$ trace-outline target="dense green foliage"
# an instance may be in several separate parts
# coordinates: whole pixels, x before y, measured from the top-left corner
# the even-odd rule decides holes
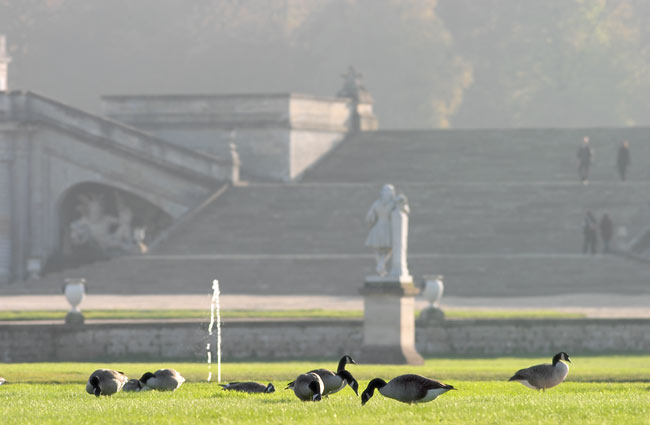
[[[34,89],[83,107],[96,109],[99,94],[182,92],[267,92],[290,91],[334,95],[341,83],[338,77],[351,63],[364,73],[366,84],[373,94],[382,127],[488,127],[648,125],[650,77],[650,2],[613,0],[551,0],[523,2],[519,0],[195,0],[191,2],[172,0],[0,0],[0,32],[8,35],[13,61],[10,81],[13,86]]]
[[[350,365],[349,369],[365,388],[369,379],[376,377],[389,378],[409,371],[437,378],[460,388],[430,403],[419,405],[404,405],[377,394],[362,408],[359,399],[347,388],[319,403],[302,403],[282,387],[300,372],[318,366],[335,368],[335,361],[269,363],[227,363],[223,365],[223,380],[252,379],[264,382],[273,381],[279,390],[270,395],[249,395],[223,392],[213,383],[206,383],[207,365],[191,363],[165,364],[180,370],[189,380],[176,393],[120,393],[111,397],[96,398],[85,393],[84,384],[89,374],[98,367],[113,367],[133,376],[164,365],[151,363],[139,364],[44,363],[0,365],[0,374],[6,377],[9,383],[0,387],[0,416],[3,424],[60,424],[203,423],[247,424],[260,423],[341,423],[378,424],[403,423],[418,424],[443,423],[458,424],[479,423],[508,424],[512,423],[631,424],[647,424],[650,416],[650,356],[599,356],[593,357],[573,355],[574,362],[567,382],[544,393],[532,391],[518,384],[505,382],[512,372],[521,367],[548,360],[544,358],[430,359],[421,367],[406,366]]]
[[[240,319],[252,318],[301,319],[331,318],[342,319],[363,317],[363,312],[358,310],[295,309],[297,310],[228,310],[222,311],[222,318],[227,319],[235,318]],[[519,318],[534,319],[550,319],[583,318],[585,314],[548,310],[447,310],[446,317],[450,319],[515,319]],[[209,320],[209,313],[205,310],[84,310],[85,319],[204,319]],[[24,310],[16,311],[9,310],[0,312],[0,321],[55,320],[64,320],[66,312],[59,310]]]

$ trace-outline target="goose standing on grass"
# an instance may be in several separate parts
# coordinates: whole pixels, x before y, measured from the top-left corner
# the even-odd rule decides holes
[[[128,380],[128,378],[121,372],[109,369],[100,369],[93,372],[90,376],[86,385],[86,391],[90,394],[94,394],[97,398],[101,395],[105,395],[109,396],[120,391]]]
[[[293,383],[292,389],[297,397],[303,401],[320,401],[324,390],[324,385],[322,379],[315,373],[311,372],[309,373],[299,375]]]
[[[320,377],[324,385],[324,389],[323,396],[327,396],[335,393],[343,389],[348,384],[358,397],[358,383],[351,373],[345,369],[347,363],[358,364],[348,355],[344,355],[340,360],[338,365],[337,372],[335,373],[327,369],[320,369],[312,370],[306,373],[315,373]],[[287,389],[293,388],[293,382],[288,384]]]
[[[530,389],[543,390],[556,386],[564,381],[569,371],[569,366],[565,362],[571,362],[568,354],[564,352],[560,352],[553,357],[552,364],[541,364],[517,371],[508,381],[519,382]]]
[[[379,378],[372,379],[360,397],[364,406],[373,395],[376,388],[383,396],[390,398],[406,403],[422,403],[431,401],[450,390],[456,390],[453,386],[440,383],[440,382],[415,374],[406,374],[394,378],[387,383],[383,380]]]
[[[275,386],[271,383],[265,385],[255,382],[232,382],[228,384],[220,384],[223,390],[243,392],[250,393],[271,393],[275,392]]]
[[[185,380],[175,369],[160,369],[154,373],[148,372],[143,375],[140,379],[143,388],[143,390],[152,389],[162,391],[174,391],[182,385]]]

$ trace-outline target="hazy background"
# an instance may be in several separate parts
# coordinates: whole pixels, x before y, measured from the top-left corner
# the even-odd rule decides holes
[[[169,93],[299,92],[333,96],[341,85],[340,75],[351,63],[365,75],[365,84],[374,96],[381,128],[456,127],[548,127],[650,125],[650,94],[650,1],[633,0],[191,0],[0,0],[0,32],[7,35],[13,61],[10,70],[10,87],[33,90],[98,113],[100,94]]]

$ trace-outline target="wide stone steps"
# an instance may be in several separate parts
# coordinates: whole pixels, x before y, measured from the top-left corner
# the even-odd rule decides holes
[[[589,208],[598,216],[608,211],[616,226],[628,226],[629,233],[633,233],[646,207],[647,184],[640,182],[596,182],[587,186],[576,182],[523,184],[515,181],[494,184],[476,183],[421,184],[407,183],[397,186],[408,195],[411,208],[409,242],[410,252],[458,255],[475,254],[499,254],[506,255],[523,253],[572,254],[581,252],[583,216]],[[231,188],[186,225],[181,227],[156,250],[160,254],[371,254],[364,244],[368,229],[364,219],[368,208],[379,195],[381,184],[299,184],[295,185],[258,185]]]
[[[47,276],[43,279],[2,287],[2,294],[42,293],[59,294],[65,277],[84,277],[88,279],[89,292],[95,294],[180,294],[187,293],[210,294],[212,279],[219,279],[222,293],[291,295],[300,294],[343,295],[357,295],[366,274],[371,274],[374,266],[372,257],[368,255],[346,256],[229,256],[200,256],[171,256],[125,257]],[[445,278],[445,294],[457,296],[519,296],[598,293],[636,294],[650,293],[647,264],[630,262],[614,256],[549,255],[531,254],[509,255],[442,255],[414,253],[410,261],[411,272],[418,282],[423,274],[443,274]],[[320,307],[314,304],[301,306],[307,309]]]

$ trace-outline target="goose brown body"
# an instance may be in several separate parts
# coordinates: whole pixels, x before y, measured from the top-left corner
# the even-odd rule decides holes
[[[324,387],[323,396],[327,396],[340,391],[347,385],[349,385],[358,397],[358,383],[351,373],[345,369],[345,368],[348,363],[357,364],[349,355],[344,355],[340,360],[336,372],[324,368],[311,370],[306,373],[316,373],[323,382]],[[289,383],[287,388],[293,388],[294,382]]]
[[[128,378],[121,372],[109,369],[100,369],[93,372],[90,376],[86,385],[86,390],[89,394],[93,394],[98,397],[101,395],[107,395],[109,396],[118,392],[121,390],[128,380]]]
[[[560,352],[553,357],[552,364],[542,364],[519,370],[508,380],[518,382],[531,389],[542,390],[556,386],[563,382],[568,374],[569,370],[569,366],[563,361],[571,362],[569,355],[564,352]]]
[[[271,393],[275,392],[275,388],[272,383],[265,385],[255,382],[232,382],[228,384],[222,384],[221,386],[223,390],[243,392],[250,393]]]
[[[394,378],[387,383],[383,380],[378,378],[371,380],[368,386],[362,395],[362,406],[373,396],[375,388],[384,396],[405,403],[421,403],[431,401],[448,391],[456,389],[453,386],[441,383],[435,380],[414,374],[406,374]]]
[[[293,383],[293,390],[295,395],[302,401],[320,401],[324,390],[324,385],[322,379],[315,373],[311,372],[309,373],[299,375]]]
[[[173,369],[160,369],[153,373],[146,373],[140,378],[140,382],[147,388],[162,391],[174,391],[180,387],[186,379],[180,375],[180,373]]]

